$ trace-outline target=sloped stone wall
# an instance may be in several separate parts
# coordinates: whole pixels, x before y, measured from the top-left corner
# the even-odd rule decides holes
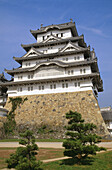
[[[28,99],[27,101],[16,110],[16,120],[18,128],[20,131],[25,128],[30,127],[30,129],[33,129],[36,133],[38,129],[39,128],[45,126],[53,132],[54,137],[58,137],[60,138],[64,137],[64,127],[67,123],[67,121],[65,117],[65,113],[69,111],[69,110],[76,111],[82,114],[82,117],[87,121],[85,122],[90,122],[96,124],[98,128],[97,129],[97,133],[101,135],[107,135],[108,133],[107,129],[103,120],[98,103],[95,97],[94,96],[92,91],[86,91],[82,92],[72,92],[52,94],[34,95],[22,96],[23,98],[27,97]],[[6,109],[10,110],[11,106],[11,105],[7,100]],[[45,136],[48,137],[48,135]]]

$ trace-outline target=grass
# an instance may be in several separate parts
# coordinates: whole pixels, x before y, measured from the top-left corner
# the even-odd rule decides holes
[[[37,156],[37,160],[43,160],[56,158],[63,157],[63,150],[65,149],[59,149],[55,148],[57,149],[49,148],[39,148],[39,152]],[[0,169],[4,168],[8,165],[5,163],[6,158],[9,158],[11,153],[14,153],[16,150],[16,148],[10,148],[6,147],[8,148],[0,148]]]
[[[108,170],[112,169],[112,151],[107,151],[109,152],[100,153],[95,156],[91,157],[90,157],[81,164],[83,165],[78,165],[76,162],[71,159],[64,160],[60,161],[58,161],[47,163],[43,163],[42,167],[43,169],[44,170],[77,170]],[[39,154],[37,156],[37,160],[43,160],[56,158],[63,157],[63,150],[65,149],[42,148],[39,149]],[[6,168],[7,164],[5,162],[6,158],[9,158],[11,153],[14,153],[16,149],[17,148],[10,148],[6,147],[8,148],[0,148],[0,169],[5,168]]]
[[[72,163],[74,163],[72,159],[69,159],[69,162],[68,159],[63,161],[57,161],[44,164],[43,164],[42,168],[45,170],[111,170],[112,168],[112,152],[104,152],[106,153],[101,153],[96,155],[96,156],[88,158],[88,160],[85,160],[82,165],[74,164]]]

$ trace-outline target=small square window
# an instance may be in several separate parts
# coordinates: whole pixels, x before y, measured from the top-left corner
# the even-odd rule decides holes
[[[63,37],[63,33],[61,33],[61,37]]]
[[[69,76],[70,75],[70,71],[68,71]]]
[[[75,87],[77,87],[77,82],[74,83]]]
[[[65,86],[63,82],[62,87],[63,89]]]
[[[31,91],[33,91],[33,86],[31,86]]]
[[[75,71],[71,70],[71,74],[75,73],[73,72]]]
[[[52,89],[52,85],[50,85],[50,89]]]
[[[22,87],[20,87],[20,92],[22,92]]]
[[[28,75],[28,79],[30,79],[30,75]]]
[[[83,72],[86,73],[86,69],[83,69]]]
[[[41,86],[39,86],[39,90],[41,90]]]
[[[56,89],[56,84],[54,84],[54,89]]]
[[[31,75],[32,80],[33,79],[33,75]]]
[[[68,83],[66,83],[66,88],[68,88]]]
[[[74,60],[76,60],[76,57],[74,57]]]
[[[80,82],[78,82],[78,86],[80,87]]]
[[[30,87],[28,87],[28,91],[30,91]]]
[[[42,86],[42,90],[44,90],[44,86]]]
[[[82,74],[82,69],[80,69],[80,73]]]

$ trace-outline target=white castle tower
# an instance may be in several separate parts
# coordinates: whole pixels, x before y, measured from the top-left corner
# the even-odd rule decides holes
[[[23,97],[27,96],[28,100],[24,106],[24,107],[18,109],[16,116],[16,120],[18,123],[18,125],[27,125],[38,126],[44,124],[60,127],[64,126],[65,122],[65,113],[70,110],[76,111],[80,112],[87,121],[93,122],[99,126],[100,133],[107,133],[105,125],[103,121],[97,101],[98,92],[103,92],[103,86],[98,67],[97,62],[97,58],[93,48],[92,52],[89,45],[88,48],[84,40],[84,35],[79,36],[74,22],[70,22],[56,25],[52,25],[44,27],[41,24],[41,28],[37,30],[32,30],[30,31],[37,41],[37,42],[32,44],[22,45],[26,52],[26,54],[21,57],[14,57],[14,60],[20,64],[19,68],[11,70],[4,70],[14,78],[13,81],[7,82],[5,84],[9,90],[7,92],[9,97],[15,97],[19,96]],[[7,108],[9,109],[9,104],[7,104]]]

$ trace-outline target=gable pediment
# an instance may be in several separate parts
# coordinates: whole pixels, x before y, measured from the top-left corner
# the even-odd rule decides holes
[[[60,38],[53,35],[50,35],[48,38],[43,41],[43,43],[49,42],[56,41],[60,40]]]
[[[77,51],[82,49],[76,45],[72,44],[74,43],[69,42],[65,47],[60,50],[60,52],[74,51]]]
[[[35,48],[31,48],[23,57],[24,58],[35,56],[37,56],[41,55],[41,52],[37,51]]]

